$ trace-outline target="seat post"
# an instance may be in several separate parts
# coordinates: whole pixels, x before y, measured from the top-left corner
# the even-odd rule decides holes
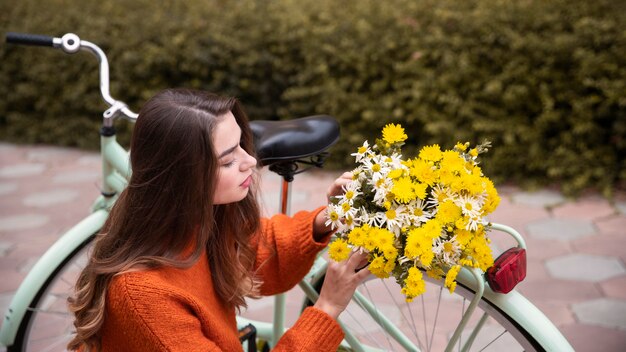
[[[284,331],[286,306],[286,294],[278,294],[274,296],[274,306],[275,304],[273,323],[274,323],[273,330],[273,338],[272,345],[275,345],[282,335]],[[282,184],[280,198],[279,210],[281,214],[290,215],[291,185],[293,178],[293,174],[290,181],[286,176],[282,177]]]
[[[283,178],[282,181],[281,191],[280,198],[279,210],[281,214],[290,215],[291,185],[291,181],[289,181],[285,178]]]

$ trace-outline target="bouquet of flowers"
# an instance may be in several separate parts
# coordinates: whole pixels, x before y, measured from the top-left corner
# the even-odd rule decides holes
[[[401,125],[389,124],[382,129],[382,139],[377,139],[375,144],[370,146],[366,140],[354,155],[358,166],[353,170],[353,180],[346,185],[344,194],[333,198],[327,208],[327,224],[337,230],[335,240],[330,244],[329,255],[334,261],[342,261],[348,258],[352,250],[369,252],[369,271],[381,278],[394,277],[408,302],[425,292],[425,286],[422,271],[436,279],[445,279],[445,285],[452,293],[456,286],[456,278],[461,266],[476,267],[486,271],[493,264],[493,259],[486,232],[489,224],[484,217],[495,210],[500,200],[492,181],[483,175],[477,161],[478,154],[487,151],[489,142],[470,149],[469,143],[457,143],[453,149],[442,151],[438,145],[424,146],[415,158],[404,160],[400,149],[407,137]]]

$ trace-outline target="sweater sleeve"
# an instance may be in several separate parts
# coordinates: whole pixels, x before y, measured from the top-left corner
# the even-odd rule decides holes
[[[263,282],[261,289],[261,295],[271,295],[287,291],[296,285],[306,274],[310,269],[318,252],[328,244],[330,235],[326,237],[323,242],[316,242],[313,237],[313,227],[314,219],[325,207],[321,207],[312,212],[302,211],[291,217],[280,214],[276,215],[269,219],[262,219],[260,235],[256,237],[257,253],[255,265],[256,274],[260,277]]]
[[[295,324],[287,331],[272,350],[277,352],[306,351],[316,351],[323,352],[327,351],[331,352],[336,351],[344,337],[344,333],[338,323],[328,315],[322,311],[314,307],[309,307],[304,310],[302,314]]]

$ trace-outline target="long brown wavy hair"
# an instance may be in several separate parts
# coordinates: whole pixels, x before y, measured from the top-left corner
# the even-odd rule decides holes
[[[223,205],[213,205],[218,166],[217,158],[212,141],[212,134],[222,115],[231,110],[242,131],[241,147],[254,156],[252,136],[245,113],[236,99],[193,90],[171,89],[157,94],[142,107],[133,132],[130,157],[133,171],[128,186],[119,196],[101,232],[97,237],[88,263],[80,275],[75,287],[75,296],[69,299],[69,306],[75,317],[76,334],[67,349],[100,350],[100,331],[104,321],[107,288],[113,277],[122,273],[165,266],[187,268],[197,261],[205,248],[217,293],[221,299],[236,308],[246,307],[244,296],[257,296],[259,283],[251,271],[256,255],[250,244],[250,238],[259,228],[259,209],[255,198],[256,188],[251,188],[246,198],[240,202]]]

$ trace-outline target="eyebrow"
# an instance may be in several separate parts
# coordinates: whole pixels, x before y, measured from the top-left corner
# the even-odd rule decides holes
[[[221,153],[218,157],[218,159],[220,159],[229,154],[233,152],[238,146],[238,145],[235,146],[230,148]]]

